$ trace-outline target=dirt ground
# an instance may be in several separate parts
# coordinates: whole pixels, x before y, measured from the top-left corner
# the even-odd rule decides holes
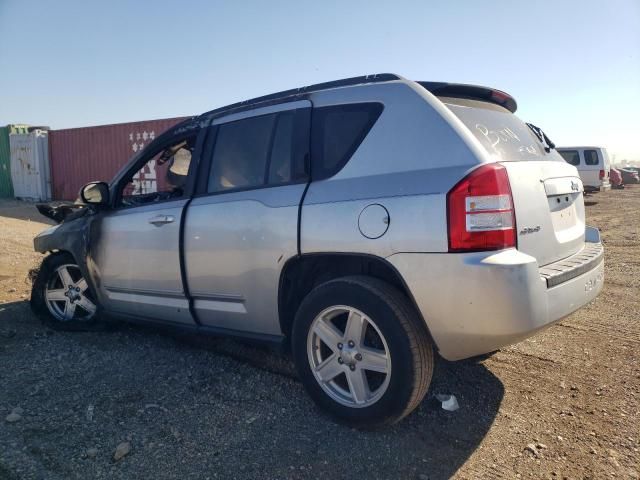
[[[289,360],[271,352],[225,340],[172,335],[157,329],[123,326],[96,333],[55,333],[44,328],[29,310],[27,273],[42,257],[32,252],[32,236],[46,227],[31,204],[0,202],[0,479],[135,478],[400,478],[418,479],[463,478],[637,478],[640,461],[640,328],[640,186],[587,197],[587,222],[601,229],[606,249],[605,289],[594,302],[535,337],[481,360],[450,363],[440,359],[428,397],[412,415],[393,427],[371,432],[358,431],[334,424],[315,408],[293,373]],[[461,407],[455,412],[444,411],[434,397],[438,393],[455,394]],[[120,461],[113,460],[117,445],[127,441],[131,450]]]

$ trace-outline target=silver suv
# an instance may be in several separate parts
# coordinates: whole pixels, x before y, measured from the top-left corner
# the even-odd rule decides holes
[[[106,316],[183,328],[202,333],[233,336],[290,347],[300,378],[313,399],[338,419],[354,425],[380,425],[400,420],[419,404],[428,390],[434,364],[434,349],[448,361],[473,357],[522,340],[596,298],[603,285],[603,250],[597,229],[585,226],[583,186],[576,169],[564,161],[542,130],[515,117],[516,101],[501,90],[469,85],[410,81],[393,74],[379,74],[311,86],[242,102],[191,118],[156,139],[126,165],[109,184],[94,181],[81,189],[82,204],[61,207],[39,206],[42,212],[63,222],[34,238],[37,252],[53,252],[44,261],[33,287],[32,307],[51,326],[68,329],[88,328]]]

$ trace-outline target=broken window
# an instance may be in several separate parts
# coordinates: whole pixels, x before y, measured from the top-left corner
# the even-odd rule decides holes
[[[120,202],[122,206],[133,206],[173,198],[179,198],[183,196],[188,176],[192,156],[195,146],[197,135],[192,136],[181,140],[159,151],[151,152],[143,166],[132,175],[123,187]]]

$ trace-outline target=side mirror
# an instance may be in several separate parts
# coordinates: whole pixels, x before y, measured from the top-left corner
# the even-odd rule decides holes
[[[97,181],[99,182],[91,182],[82,187],[80,191],[80,196],[82,201],[87,204],[98,205],[106,205],[109,201],[109,187],[107,183]]]

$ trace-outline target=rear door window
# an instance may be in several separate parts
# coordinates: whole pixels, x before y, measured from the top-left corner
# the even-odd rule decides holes
[[[379,103],[360,103],[313,108],[312,131],[312,179],[317,180],[327,178],[337,173],[347,162],[362,142],[379,117],[383,109],[383,105]]]
[[[561,160],[553,150],[549,153],[545,152],[545,146],[524,122],[505,108],[492,103],[469,99],[444,97],[439,97],[446,107],[460,119],[470,131],[480,142],[486,151],[498,161]]]
[[[211,168],[208,186],[208,192],[215,192],[229,189],[253,187],[264,184],[264,179],[267,163],[267,155],[269,151],[269,144],[277,115],[273,114],[241,120],[220,125],[217,136],[213,156],[213,163]]]
[[[275,184],[288,182],[291,177],[291,161],[293,145],[293,115],[290,111],[278,116],[278,119],[273,138],[273,142],[269,159],[270,164],[268,169],[269,175],[268,182]]]
[[[304,156],[308,151],[309,125],[309,109],[298,109],[244,119],[219,125],[214,148],[206,192],[211,193],[229,190],[256,188],[272,185],[285,184],[305,179]]]
[[[585,150],[584,152],[585,164],[588,165],[598,165],[599,163],[598,154],[596,150]]]
[[[563,158],[566,162],[572,165],[577,166],[580,164],[580,160],[579,153],[577,150],[565,150],[563,151],[559,151],[559,153]]]

